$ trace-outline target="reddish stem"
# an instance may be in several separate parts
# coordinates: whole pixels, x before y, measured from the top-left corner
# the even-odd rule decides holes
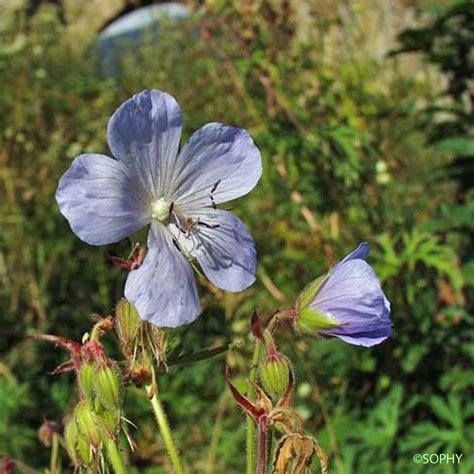
[[[258,442],[257,465],[256,474],[267,474],[268,456],[268,427],[269,429],[268,418],[263,415],[259,421],[258,427]]]

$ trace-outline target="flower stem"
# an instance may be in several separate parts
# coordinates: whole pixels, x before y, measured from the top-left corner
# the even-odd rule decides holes
[[[258,461],[256,474],[267,474],[268,456],[268,427],[265,423],[265,425],[259,425],[258,440]]]
[[[254,422],[250,416],[247,416],[247,434],[246,438],[247,458],[247,474],[254,474],[255,462],[255,426]],[[255,343],[254,350],[249,378],[250,382],[256,382],[258,364],[261,356],[262,342],[256,339]],[[247,396],[251,401],[255,395],[255,390],[251,384],[247,392]]]
[[[147,393],[154,393],[150,400],[159,427],[169,456],[174,470],[175,474],[184,474],[184,468],[174,441],[167,417],[158,394],[156,387],[148,386],[147,389]]]
[[[114,470],[115,474],[126,474],[126,471],[115,440],[111,439],[107,439],[106,444],[106,448],[110,463],[111,463]]]
[[[58,465],[59,443],[59,438],[58,434],[54,433],[53,432],[52,439],[52,447],[50,463],[50,474],[58,474]]]

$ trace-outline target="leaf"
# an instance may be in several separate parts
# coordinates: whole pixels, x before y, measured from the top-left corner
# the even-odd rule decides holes
[[[168,361],[168,365],[172,366],[175,365],[187,364],[196,362],[212,358],[220,355],[224,353],[229,349],[230,343],[224,346],[220,346],[213,348],[208,348],[192,353],[187,353],[177,356],[171,357]]]
[[[436,142],[432,144],[432,148],[442,151],[452,152],[463,156],[470,157],[474,157],[474,137],[462,136],[457,136],[444,139]]]

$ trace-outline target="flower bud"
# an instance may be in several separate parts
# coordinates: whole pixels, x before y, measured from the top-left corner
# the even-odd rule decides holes
[[[328,274],[316,280],[303,291],[296,304],[297,315],[294,320],[295,326],[304,332],[325,337],[336,337],[347,343],[361,346],[370,347],[380,343],[387,339],[391,335],[390,303],[383,292],[380,282],[372,267],[367,262],[369,247],[368,243],[362,243],[356,249],[337,264],[333,268]]]
[[[291,368],[289,360],[277,350],[274,350],[261,361],[260,368],[260,378],[264,388],[274,399],[280,399],[288,390],[290,383],[290,376]]]
[[[75,407],[74,417],[77,424],[78,431],[92,446],[96,448],[99,446],[101,438],[101,431],[96,413],[94,412],[90,403],[86,401],[82,401]]]
[[[38,431],[38,438],[46,447],[50,447],[52,443],[52,438],[55,433],[60,433],[61,429],[61,425],[59,423],[52,421],[47,421],[46,419]]]
[[[122,299],[117,304],[116,308],[117,330],[121,343],[127,348],[131,346],[138,332],[141,325],[141,321],[139,317],[136,309],[131,303],[124,299]]]
[[[119,428],[120,424],[120,410],[112,410],[104,409],[106,410],[101,410],[98,416],[102,422],[105,429],[107,433],[113,437],[117,432]]]
[[[113,367],[105,365],[106,366],[99,366],[95,373],[94,380],[95,394],[96,392],[97,399],[105,408],[116,409],[120,407],[120,380],[116,370]]]
[[[12,459],[10,458],[6,458],[4,459],[0,459],[0,473],[3,474],[14,474],[15,470],[17,466],[16,462]]]
[[[79,435],[77,439],[77,452],[80,465],[89,466],[93,463],[93,454],[91,446],[88,442],[83,436]]]
[[[94,389],[95,391],[94,383],[95,373],[97,369],[97,364],[90,362],[86,362],[81,365],[78,375],[80,386],[84,395],[88,401],[92,401],[94,398]]]
[[[152,367],[151,363],[147,357],[142,356],[141,358],[134,361],[132,369],[130,371],[130,377],[136,387],[140,388],[146,385],[151,383],[152,379]]]
[[[78,465],[79,461],[77,451],[77,444],[78,432],[76,423],[74,417],[66,424],[64,432],[64,440],[67,452],[74,465]]]
[[[64,432],[64,440],[68,454],[75,466],[82,466],[90,464],[92,461],[92,452],[89,444],[82,435],[78,432],[76,421],[73,417],[66,425]]]

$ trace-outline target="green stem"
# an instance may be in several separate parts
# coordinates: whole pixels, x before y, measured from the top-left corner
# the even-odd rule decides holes
[[[50,465],[50,474],[57,474],[59,473],[58,469],[58,465],[59,443],[59,438],[57,434],[53,432],[52,439],[52,447]]]
[[[126,474],[126,471],[116,443],[113,439],[107,439],[106,446],[107,454],[114,470],[115,474]]]
[[[246,438],[247,458],[247,474],[254,474],[255,470],[255,424],[251,417],[247,416],[247,434]],[[258,366],[260,360],[262,347],[262,342],[256,339],[255,343],[254,350],[249,378],[250,382],[254,383],[256,381]],[[255,389],[251,383],[247,392],[247,396],[251,401],[255,396]]]
[[[184,474],[184,469],[175,444],[165,411],[159,398],[157,388],[152,386],[147,386],[147,393],[154,393],[150,401],[159,427],[169,456],[172,463],[175,474]]]

